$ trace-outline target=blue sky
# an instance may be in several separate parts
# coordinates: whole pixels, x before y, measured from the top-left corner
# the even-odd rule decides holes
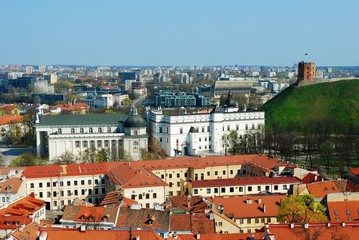
[[[125,1],[111,0],[38,0],[34,1],[24,0],[0,0],[0,64],[16,63],[21,64],[74,64],[97,65],[273,65],[291,65],[304,59],[304,54],[308,51],[310,60],[320,65],[345,66],[359,65],[359,0],[232,0],[213,1],[209,0],[131,0]]]

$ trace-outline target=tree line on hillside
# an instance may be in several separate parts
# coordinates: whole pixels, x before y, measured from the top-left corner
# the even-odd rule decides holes
[[[268,149],[269,154],[279,154],[282,160],[290,161],[297,163],[299,155],[304,156],[305,164],[311,168],[318,168],[323,165],[328,175],[330,169],[337,166],[341,176],[345,173],[344,169],[345,165],[349,169],[354,167],[354,160],[359,159],[359,126],[354,123],[348,124],[342,124],[330,118],[322,118],[320,119],[313,119],[302,125],[289,125],[283,128],[278,125],[274,124],[270,127],[266,128],[265,148]]]

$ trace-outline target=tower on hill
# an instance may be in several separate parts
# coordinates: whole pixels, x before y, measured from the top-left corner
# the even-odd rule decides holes
[[[303,61],[298,63],[298,72],[297,79],[298,81],[309,80],[309,81],[313,80],[316,76],[316,67],[315,63],[311,62],[305,62]]]

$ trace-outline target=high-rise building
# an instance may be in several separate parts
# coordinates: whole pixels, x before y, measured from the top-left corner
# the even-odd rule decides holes
[[[305,62],[303,61],[298,63],[298,71],[297,80],[300,81],[305,80],[309,80],[309,81],[314,79],[315,77],[316,79],[316,67],[315,63],[311,62]]]
[[[33,70],[33,66],[26,66],[25,70],[26,72],[26,74],[32,74],[34,69]]]
[[[38,68],[38,72],[40,73],[44,73],[46,70],[46,66],[42,65],[39,65]]]

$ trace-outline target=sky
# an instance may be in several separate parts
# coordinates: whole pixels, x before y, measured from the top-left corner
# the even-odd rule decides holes
[[[0,0],[0,64],[49,65],[61,64],[76,65],[109,65],[144,66],[203,65],[207,66],[238,65],[290,66],[305,59],[305,53],[308,53],[308,59],[320,66],[359,66],[359,0],[351,0],[202,0],[50,0]]]

